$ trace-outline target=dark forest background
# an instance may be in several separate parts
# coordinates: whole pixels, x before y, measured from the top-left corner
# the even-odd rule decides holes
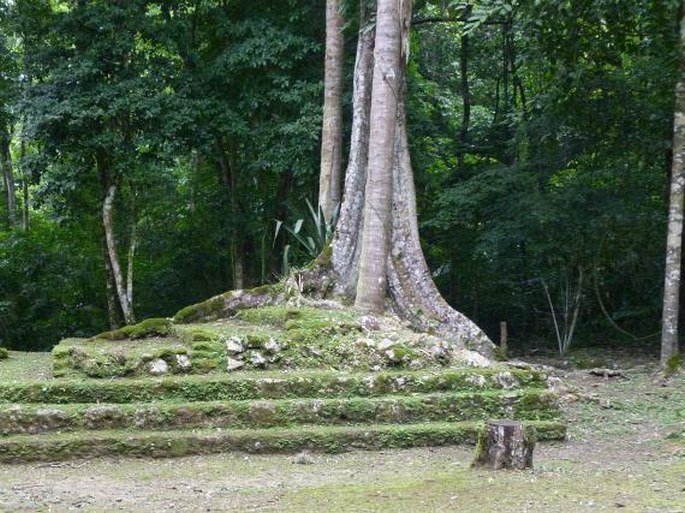
[[[289,267],[306,264],[313,250],[299,241],[320,229],[306,202],[316,203],[323,80],[324,2],[288,0],[74,1],[0,0],[0,158],[3,174],[0,199],[0,345],[21,350],[48,350],[62,337],[91,335],[109,328],[113,314],[108,311],[102,209],[107,183],[118,182],[114,219],[122,267],[133,272],[133,301],[136,317],[169,316],[183,306],[224,291],[275,280]],[[511,344],[558,347],[553,310],[561,336],[568,334],[577,309],[573,345],[633,344],[657,350],[661,308],[673,113],[673,92],[678,70],[678,1],[638,0],[486,0],[467,5],[462,2],[416,2],[408,72],[408,127],[416,179],[422,244],[438,286],[451,304],[475,320],[496,341],[501,320],[508,323]],[[357,25],[346,26],[347,113],[349,109]],[[349,2],[347,19],[356,19],[357,3]],[[276,232],[277,220],[292,229]]]

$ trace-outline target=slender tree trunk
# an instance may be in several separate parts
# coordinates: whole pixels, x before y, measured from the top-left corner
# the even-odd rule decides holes
[[[370,123],[368,172],[365,192],[364,218],[362,236],[362,250],[360,260],[360,270],[355,305],[360,308],[371,311],[383,311],[387,287],[387,268],[391,231],[391,214],[393,183],[393,151],[397,121],[398,93],[402,75],[401,58],[403,43],[401,2],[397,0],[378,0]]]
[[[244,235],[240,227],[241,226],[238,220],[240,215],[238,195],[237,186],[238,188],[238,168],[235,145],[232,141],[229,144],[229,163],[228,167],[229,175],[229,191],[230,207],[233,225],[232,236],[231,249],[233,265],[233,276],[234,288],[238,289],[242,289],[246,287],[245,257],[245,244]]]
[[[673,148],[667,242],[663,306],[661,349],[661,362],[662,366],[666,365],[670,358],[678,353],[678,326],[680,275],[682,248],[683,216],[685,184],[685,9],[681,9],[680,32],[680,72],[675,90],[675,99],[673,133]]]
[[[109,255],[107,248],[107,244],[105,234],[103,228],[102,235],[102,244],[101,242],[103,260],[105,268],[107,309],[110,329],[114,330],[120,328],[124,323],[116,293],[116,288]]]
[[[233,264],[233,283],[235,289],[241,289],[245,288],[245,281],[243,261],[242,254],[242,249],[234,239],[231,243],[231,256]]]
[[[375,38],[375,27],[372,21],[373,9],[366,0],[360,0],[360,11],[359,32],[356,55],[353,89],[353,116],[350,149],[345,177],[344,199],[341,205],[333,243],[332,264],[335,275],[336,294],[347,297],[354,297],[358,278],[363,218],[366,177],[368,158],[369,125],[373,71],[373,57]]]
[[[0,162],[3,172],[3,178],[7,199],[7,203],[8,225],[11,227],[15,225],[17,217],[16,194],[14,178],[13,166],[10,149],[10,144],[11,140],[9,131],[4,131],[0,133]]]
[[[287,219],[289,212],[287,201],[293,182],[294,174],[292,170],[287,170],[281,175],[275,201],[276,208],[274,219]],[[285,238],[282,230],[272,245],[268,260],[268,265],[269,269],[263,273],[272,276],[278,276],[282,271],[282,256],[285,250]],[[265,281],[268,277],[263,275],[262,280]]]
[[[129,305],[133,305],[133,283],[135,254],[137,247],[137,231],[135,218],[132,223],[131,228],[127,264],[127,278],[126,295]]]
[[[319,198],[319,205],[327,222],[332,219],[341,199],[342,143],[342,85],[344,54],[343,21],[340,0],[326,0],[326,46],[323,117]]]
[[[191,168],[190,191],[190,201],[189,208],[192,215],[194,215],[196,211],[196,199],[195,201],[196,191],[197,179],[201,162],[201,158],[199,153],[196,149],[191,152]]]
[[[30,228],[29,201],[29,179],[27,171],[24,164],[24,159],[26,155],[26,144],[22,137],[20,145],[20,164],[22,171],[22,188],[23,192],[22,219],[23,231],[28,232]]]
[[[113,209],[113,203],[118,191],[118,183],[115,182],[110,184],[107,188],[102,207],[102,221],[105,237],[108,256],[115,287],[116,295],[126,324],[133,324],[135,321],[132,306],[128,299],[127,292],[117,252],[114,232]]]
[[[470,85],[468,75],[469,53],[469,35],[462,35],[461,39],[460,58],[460,79],[463,111],[462,116],[462,120],[459,137],[461,147],[458,156],[460,167],[464,167],[464,156],[467,152],[471,113],[471,100]]]
[[[134,269],[135,253],[136,253],[138,238],[137,233],[136,193],[134,189],[132,192],[132,202],[133,204],[131,224],[129,239],[129,245],[127,259],[127,273],[126,277],[127,281],[126,288],[126,295],[128,303],[132,309],[133,301]]]
[[[235,156],[235,150],[231,141],[226,145],[222,138],[218,138],[215,142],[220,173],[219,178],[225,192],[225,199],[228,203],[230,241],[228,243],[231,262],[231,279],[234,289],[243,289],[245,285],[244,258],[243,246],[238,217],[240,216],[237,193],[237,160]]]

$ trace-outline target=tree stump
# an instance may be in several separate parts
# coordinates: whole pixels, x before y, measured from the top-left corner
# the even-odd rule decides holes
[[[485,430],[480,433],[476,450],[476,454],[472,466],[497,470],[502,469],[525,469],[533,466],[533,452],[536,440],[535,428],[531,426],[526,428],[519,422],[508,420],[501,420],[497,421],[488,421]]]

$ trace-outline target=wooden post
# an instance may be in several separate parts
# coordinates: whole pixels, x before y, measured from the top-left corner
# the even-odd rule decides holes
[[[503,358],[507,358],[508,348],[508,338],[507,325],[506,321],[500,321],[500,351]]]
[[[496,469],[524,469],[533,467],[533,454],[536,438],[535,430],[532,426],[526,428],[519,422],[508,420],[488,421],[485,429],[479,436],[475,458],[472,464],[473,467]]]

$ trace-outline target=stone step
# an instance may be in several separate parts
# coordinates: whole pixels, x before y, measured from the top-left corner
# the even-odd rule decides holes
[[[244,371],[229,374],[183,375],[154,378],[83,379],[75,380],[60,379],[31,382],[0,382],[0,403],[42,403],[53,404],[76,403],[118,403],[148,402],[156,400],[174,400],[187,402],[225,400],[270,399],[309,397],[324,398],[347,397],[365,397],[392,394],[404,394],[496,390],[515,390],[529,387],[542,388],[546,386],[546,375],[542,372],[501,368],[465,368],[411,371],[407,370],[385,371],[373,373],[348,373],[336,371],[298,371],[290,372]]]
[[[169,401],[149,403],[126,404],[12,405],[0,406],[0,435],[84,429],[129,429],[162,430],[189,428],[263,428],[304,424],[318,425],[411,423],[433,421],[473,421],[494,418],[513,418],[519,420],[557,420],[560,414],[555,395],[543,389],[426,394],[422,395],[315,399],[250,400],[179,403]]]
[[[355,449],[372,450],[421,446],[435,446],[474,443],[483,424],[476,422],[430,423],[394,425],[333,426],[299,426],[291,428],[232,430],[215,429],[211,430],[141,431],[134,432],[120,431],[80,431],[69,433],[52,433],[40,435],[16,435],[0,438],[0,463],[19,463],[38,460],[49,461],[116,455],[138,457],[174,457],[187,455],[239,451],[253,453],[287,453],[307,449],[323,452],[338,452]],[[562,440],[565,436],[566,425],[556,421],[528,421],[523,423],[536,426],[539,440]]]

